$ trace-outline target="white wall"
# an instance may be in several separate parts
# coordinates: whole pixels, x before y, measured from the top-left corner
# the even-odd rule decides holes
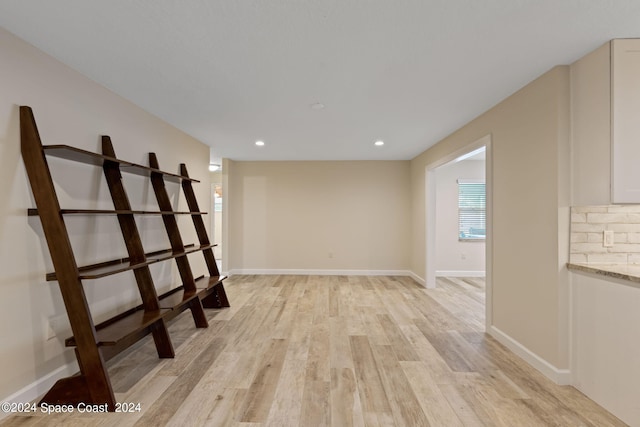
[[[92,151],[99,151],[100,135],[110,135],[118,157],[147,165],[147,152],[156,151],[162,169],[178,173],[178,162],[186,162],[191,176],[202,181],[195,189],[202,209],[209,209],[208,147],[86,78],[0,28],[0,201],[0,336],[2,340],[0,355],[0,401],[12,396],[18,401],[36,397],[33,393],[44,393],[55,377],[63,376],[67,364],[75,365],[73,350],[63,348],[63,339],[71,335],[57,282],[45,282],[45,273],[51,270],[50,257],[38,217],[27,217],[26,210],[35,206],[20,153],[19,105],[27,105],[33,108],[40,134],[45,144],[66,144]],[[100,169],[65,161],[49,159],[62,207],[113,208]],[[94,219],[78,218],[66,220],[80,263],[127,256],[115,217],[102,217]],[[129,273],[87,283],[85,289],[96,320],[136,304],[137,289]],[[149,183],[136,176],[125,176],[132,205],[158,208]],[[161,218],[140,218],[138,222],[143,239],[152,249],[168,242]],[[168,288],[176,274],[171,263],[163,263],[151,269],[160,287]],[[186,208],[179,188],[168,186],[176,207]],[[195,237],[192,224],[180,222],[188,243]],[[51,319],[55,324],[56,337],[50,340],[44,339]],[[204,264],[195,259],[199,270]]]
[[[529,356],[528,360],[545,369],[547,374],[563,382],[569,366],[568,272],[565,265],[568,258],[570,169],[569,146],[569,66],[559,66],[554,68],[411,161],[412,185],[412,271],[423,278],[426,270],[425,168],[448,157],[487,135],[491,135],[492,156],[493,206],[492,301],[493,311],[492,326],[487,330],[506,343],[511,342]]]
[[[365,272],[406,272],[409,266],[410,218],[410,178],[408,161],[314,161],[310,162],[226,162],[229,183],[225,190],[231,195],[228,199],[229,271],[267,271],[298,270],[332,272],[360,271]]]
[[[485,180],[485,162],[481,160],[464,160],[446,164],[436,169],[435,173],[436,185],[436,276],[451,276],[484,275],[485,265],[485,241],[459,241],[458,212],[458,192],[457,179],[476,180]]]

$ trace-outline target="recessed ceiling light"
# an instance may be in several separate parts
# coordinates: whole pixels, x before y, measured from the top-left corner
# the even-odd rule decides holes
[[[218,171],[220,169],[220,165],[218,164],[213,164],[213,163],[209,165],[209,171],[212,172]]]
[[[319,102],[318,102],[311,104],[310,107],[315,110],[320,110],[325,108],[325,105]]]
[[[381,140],[377,140],[374,144],[376,146],[383,146],[384,144],[385,143]]]
[[[258,146],[263,146],[265,145],[264,141],[260,140],[259,140],[255,142],[255,145]]]

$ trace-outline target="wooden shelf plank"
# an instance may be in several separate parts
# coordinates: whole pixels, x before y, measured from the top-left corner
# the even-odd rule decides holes
[[[194,182],[199,182],[199,181],[188,177],[166,172],[156,169],[100,154],[65,145],[43,145],[42,147],[47,155],[78,162],[97,166],[101,166],[107,161],[118,163],[122,172],[125,172],[148,177],[153,173],[157,173],[162,174],[168,180],[175,182],[180,182],[184,180]]]
[[[153,259],[151,260],[147,260],[143,262],[125,262],[118,264],[110,264],[99,267],[92,268],[90,269],[82,267],[78,268],[80,272],[79,277],[81,279],[97,279],[120,273],[145,267],[158,261]]]
[[[202,277],[196,280],[196,286],[199,287],[198,292],[198,296],[204,308],[224,308],[230,306],[224,289],[223,280],[227,278],[223,276],[212,276],[208,277]]]
[[[183,289],[179,289],[179,290],[170,294],[166,296],[160,297],[159,303],[161,308],[163,309],[180,310],[188,305],[190,301],[197,297],[197,292],[193,291],[186,291]]]
[[[136,341],[142,336],[146,335],[150,332],[149,327],[154,323],[162,319],[166,315],[168,310],[161,309],[153,311],[136,310],[124,316],[120,315],[106,321],[96,326],[96,337],[98,346],[114,346],[131,340]],[[74,336],[65,340],[65,345],[69,347],[77,346]]]
[[[210,277],[206,276],[196,279],[196,287],[200,290],[206,289],[210,289],[223,282],[227,277],[223,275],[221,276],[212,276]]]
[[[147,260],[155,260],[151,262],[156,262],[168,260],[188,255],[189,254],[194,253],[208,249],[212,248],[217,245],[205,245],[193,246],[185,247],[185,251],[164,253],[155,255],[151,255],[147,256]]]
[[[108,210],[86,209],[61,209],[60,213],[64,215],[114,215],[123,214],[146,215],[206,215],[207,212],[174,211],[155,211],[133,210]],[[38,216],[39,214],[37,209],[33,208],[29,208],[27,211],[29,216]]]
[[[80,279],[97,279],[144,267],[156,263],[176,258],[217,246],[212,244],[196,246],[192,245],[185,246],[185,251],[179,252],[173,252],[169,249],[145,254],[146,260],[142,262],[130,262],[129,258],[125,258],[107,261],[106,262],[84,266],[78,268]],[[49,273],[45,276],[47,281],[54,281],[58,278],[55,273]]]
[[[185,309],[193,299],[209,295],[212,290],[226,278],[225,276],[217,277],[201,277],[195,281],[198,288],[196,292],[185,291],[181,288],[174,289],[159,297],[160,310],[145,313],[142,306],[138,306],[96,325],[96,334],[98,346],[121,346],[126,347],[149,333],[149,327],[155,322],[162,318],[170,320]],[[65,340],[66,347],[72,347],[77,346],[74,337],[70,337]]]

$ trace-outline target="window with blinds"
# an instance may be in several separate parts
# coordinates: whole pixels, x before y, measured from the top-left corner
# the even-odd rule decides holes
[[[486,236],[486,198],[485,183],[481,181],[458,180],[458,209],[459,241],[478,240],[485,240]]]

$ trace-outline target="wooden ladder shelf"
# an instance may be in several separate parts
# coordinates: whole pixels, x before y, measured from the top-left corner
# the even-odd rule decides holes
[[[37,209],[29,209],[28,214],[40,217],[55,272],[46,275],[46,279],[58,281],[73,335],[65,341],[66,345],[74,348],[81,373],[59,380],[45,395],[39,403],[58,404],[106,404],[111,412],[115,409],[116,401],[106,367],[105,362],[148,334],[152,334],[159,358],[174,358],[174,350],[167,328],[167,322],[185,310],[190,310],[197,328],[206,328],[208,324],[203,308],[216,308],[229,307],[223,284],[225,277],[220,275],[203,220],[204,213],[199,210],[192,183],[198,181],[189,177],[186,166],[181,163],[179,175],[161,171],[155,153],[149,153],[149,167],[118,159],[109,136],[102,136],[102,155],[63,145],[42,145],[31,107],[20,106],[21,150]],[[102,167],[113,202],[114,210],[61,209],[47,161],[47,155]],[[95,215],[116,215],[128,253],[127,257],[97,264],[78,267],[63,217],[74,214]],[[143,304],[95,325],[81,280],[101,278],[126,271],[133,271]],[[152,184],[160,211],[132,211],[122,178],[122,171],[148,177]],[[135,215],[161,215],[171,245],[171,249],[145,253],[135,220]],[[149,266],[155,262],[176,259],[182,285],[162,295],[157,294]],[[165,181],[180,182],[189,208],[188,212],[174,211],[165,187]],[[198,245],[184,245],[175,215],[191,215],[199,241]],[[187,254],[202,251],[208,269],[209,277],[194,278]]]

